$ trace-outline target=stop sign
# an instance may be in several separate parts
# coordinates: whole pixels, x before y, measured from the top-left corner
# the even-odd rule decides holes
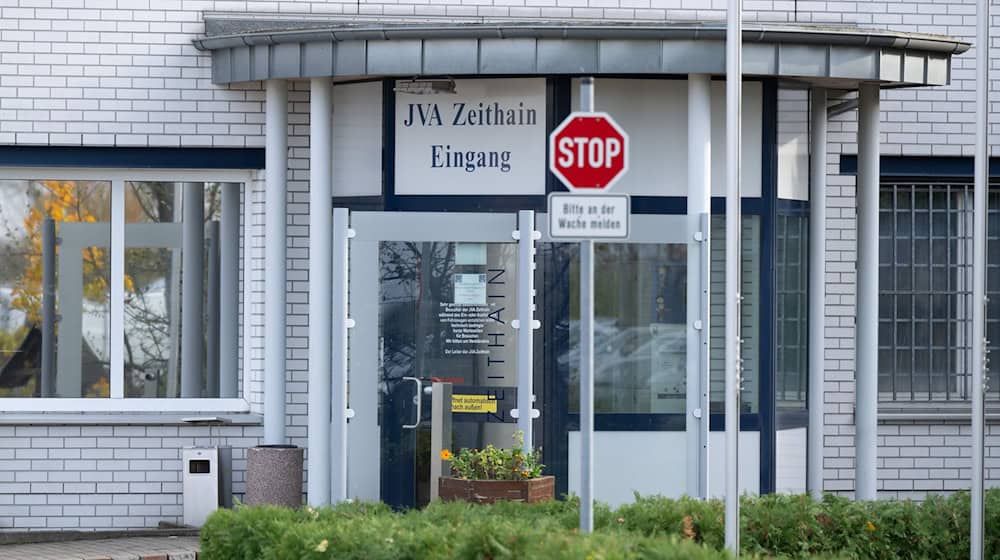
[[[628,136],[608,114],[601,112],[573,112],[551,134],[549,140],[549,168],[571,191],[582,190],[597,192],[608,190],[628,169]]]

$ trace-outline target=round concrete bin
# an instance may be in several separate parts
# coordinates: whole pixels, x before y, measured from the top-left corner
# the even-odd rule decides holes
[[[245,503],[249,505],[269,504],[296,508],[302,506],[302,490],[304,450],[294,445],[264,445],[248,449],[247,456],[246,485]]]

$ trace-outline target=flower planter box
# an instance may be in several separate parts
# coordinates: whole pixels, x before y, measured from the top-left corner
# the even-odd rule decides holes
[[[538,478],[518,481],[500,480],[470,480],[451,477],[440,477],[439,490],[439,495],[442,501],[464,501],[484,504],[493,503],[497,501],[517,501],[531,503],[554,499],[554,476],[543,476]]]

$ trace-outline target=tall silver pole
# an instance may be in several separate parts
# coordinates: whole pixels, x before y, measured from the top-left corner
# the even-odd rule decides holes
[[[235,398],[239,396],[238,382],[239,370],[238,356],[236,350],[239,343],[239,334],[238,329],[239,317],[240,213],[240,183],[221,183],[221,198],[219,255],[220,263],[220,321],[219,346],[222,350],[219,356],[219,396],[223,398]]]
[[[878,306],[878,217],[880,172],[879,167],[879,84],[865,83],[860,87],[858,138],[857,215],[857,261],[856,340],[861,342],[856,344],[856,485],[855,498],[861,500],[875,500],[877,495],[877,368]]]
[[[335,503],[347,500],[348,418],[348,332],[350,320],[348,316],[349,270],[349,240],[353,233],[349,226],[349,211],[344,208],[335,208],[333,212],[333,270],[331,286],[332,296],[332,381],[331,476],[331,499]]]
[[[594,273],[593,269],[594,249],[593,240],[583,240],[580,245],[580,421],[581,454],[580,511],[580,532],[591,533],[593,529],[593,495],[594,397],[594,345],[593,341],[594,313]],[[586,112],[594,112],[594,83],[592,77],[585,77],[581,79],[580,100],[580,110]]]
[[[332,305],[332,244],[334,235],[332,209],[332,81],[328,78],[316,78],[311,81],[310,105],[309,270],[309,346],[308,445],[309,449],[307,499],[312,506],[327,505],[333,497],[331,493],[331,424],[332,327],[334,319]]]
[[[42,226],[42,333],[41,377],[39,387],[39,394],[43,397],[56,397],[56,342],[55,338],[56,332],[56,249],[57,241],[55,220],[51,218],[44,218]]]
[[[687,491],[690,495],[708,499],[708,462],[709,408],[704,399],[709,385],[708,335],[709,331],[710,303],[708,286],[710,279],[710,222],[708,218],[711,212],[711,77],[705,74],[695,75],[688,75],[688,124],[687,131],[688,153],[687,161],[688,175],[688,220],[690,232],[699,232],[701,236],[690,240],[688,253],[687,320],[688,324],[686,417]]]
[[[808,362],[808,388],[807,489],[815,499],[821,499],[823,491],[824,418],[825,299],[826,195],[827,131],[827,91],[823,88],[813,88],[811,92],[810,153],[810,190],[809,253]]]
[[[266,84],[265,127],[266,160],[265,181],[265,296],[264,403],[264,444],[271,445],[285,444],[285,377],[286,331],[286,235],[287,123],[287,82],[283,80],[268,80]]]
[[[729,0],[727,18],[726,51],[726,163],[726,252],[725,281],[726,289],[725,312],[725,436],[726,440],[725,509],[725,545],[735,556],[739,555],[739,514],[738,455],[741,373],[741,345],[739,323],[740,316],[741,208],[740,180],[741,164],[740,140],[741,136],[742,71],[741,62],[742,34],[742,0]]]
[[[203,329],[204,313],[203,305],[204,289],[203,270],[204,248],[204,184],[195,182],[187,182],[183,184],[182,269],[181,348],[181,398],[202,397],[202,382],[204,339]]]
[[[523,210],[518,215],[519,248],[518,281],[518,320],[517,387],[518,428],[523,434],[523,453],[530,453],[533,447],[533,355],[534,321],[534,291],[535,211]]]
[[[985,348],[986,264],[986,242],[988,159],[989,47],[989,0],[977,0],[976,77],[976,134],[975,139],[973,283],[972,302],[973,306],[972,345],[972,442],[970,559],[982,560],[984,552],[984,472],[986,364]]]

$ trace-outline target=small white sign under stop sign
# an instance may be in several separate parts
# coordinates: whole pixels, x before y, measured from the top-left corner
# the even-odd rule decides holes
[[[629,234],[630,200],[627,194],[604,194],[586,195],[567,193],[550,193],[548,200],[549,234],[551,239],[627,239]]]

